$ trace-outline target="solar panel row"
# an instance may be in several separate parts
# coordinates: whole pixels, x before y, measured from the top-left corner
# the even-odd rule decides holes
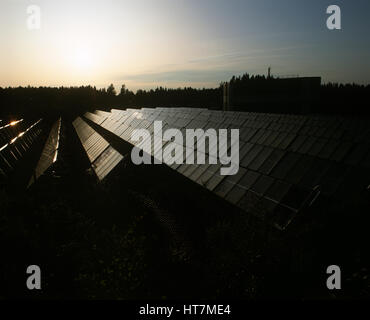
[[[29,125],[29,122],[28,124],[22,119],[14,121],[8,123],[1,126],[0,127],[0,145],[2,146],[9,142],[10,141],[20,133],[25,130],[26,130]]]
[[[163,121],[163,132],[168,128],[176,128],[183,132],[188,128],[213,129],[239,129],[240,137],[240,170],[235,176],[220,176],[220,164],[191,164],[173,163],[170,167],[197,183],[244,210],[252,212],[280,229],[284,229],[298,213],[315,199],[319,192],[324,195],[341,199],[344,194],[349,195],[353,192],[364,189],[369,185],[370,147],[370,128],[368,119],[335,117],[268,114],[241,112],[226,112],[187,108],[145,108],[141,109],[114,110],[110,113],[104,112],[86,113],[85,117],[134,145],[139,143],[131,141],[131,135],[134,129],[147,129],[153,137],[154,120]],[[212,149],[218,146],[207,146],[205,157],[212,157]],[[151,154],[156,157],[153,140]],[[169,142],[160,141],[162,148]],[[180,145],[186,155],[186,145]]]
[[[61,118],[59,118],[53,125],[50,131],[49,135],[42,152],[40,159],[30,180],[28,186],[29,187],[42,175],[46,172],[46,171],[52,164],[56,162],[58,153],[59,145],[60,134],[61,124]]]
[[[22,120],[16,121],[8,124],[0,128],[0,138],[2,145],[0,148],[0,175],[4,178],[8,177],[11,172],[15,169],[19,161],[25,154],[42,131],[39,125],[41,119],[30,125],[26,126],[26,122]]]
[[[81,143],[86,152],[92,166],[99,180],[103,180],[116,166],[123,159],[122,155],[109,145],[109,143],[102,137],[91,127],[83,120],[79,117],[74,120],[73,125],[79,137]]]

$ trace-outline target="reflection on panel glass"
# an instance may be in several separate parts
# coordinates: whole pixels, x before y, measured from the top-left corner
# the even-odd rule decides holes
[[[132,145],[131,134],[136,129],[147,129],[153,139],[154,133],[154,121],[162,120],[163,129],[178,128],[184,134],[186,129],[216,130],[221,129],[239,129],[239,172],[234,176],[220,176],[220,164],[209,164],[185,163],[170,164],[169,168],[197,183],[240,208],[254,214],[281,229],[286,228],[297,213],[311,203],[312,195],[319,190],[324,194],[333,195],[346,188],[342,185],[354,183],[356,179],[351,182],[350,174],[344,174],[344,167],[337,164],[344,164],[369,168],[370,153],[368,140],[369,132],[367,122],[358,120],[354,121],[340,117],[268,114],[245,112],[227,112],[195,108],[145,108],[141,109],[114,110],[105,112],[88,113],[84,116]],[[92,145],[89,149],[92,157],[103,152],[104,144],[99,144],[90,129],[86,128],[80,132],[76,129],[83,144]],[[206,155],[215,151],[219,163],[218,145],[206,143]],[[195,142],[189,147],[198,150]],[[157,142],[156,147],[165,145]]]

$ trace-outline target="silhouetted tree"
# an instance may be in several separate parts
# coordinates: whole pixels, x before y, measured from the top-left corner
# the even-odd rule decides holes
[[[110,96],[114,96],[116,95],[116,91],[113,84],[109,84],[111,85],[107,88],[107,94]]]

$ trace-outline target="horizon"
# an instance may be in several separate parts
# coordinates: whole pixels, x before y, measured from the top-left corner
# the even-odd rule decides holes
[[[337,1],[342,13],[343,28],[339,30],[328,30],[325,24],[328,15],[325,9],[332,3],[328,1],[315,1],[309,2],[288,0],[280,1],[232,1],[171,1],[165,0],[134,3],[127,1],[80,1],[76,3],[70,0],[63,3],[41,0],[31,3],[40,6],[41,28],[36,30],[28,30],[27,25],[29,0],[7,1],[0,3],[0,9],[4,16],[0,23],[4,48],[0,55],[0,87],[68,87],[91,86],[100,89],[113,84],[117,92],[123,83],[132,91],[154,89],[158,87],[175,88],[189,87],[196,88],[216,88],[221,83],[244,73],[266,75],[268,66],[272,66],[272,76],[279,77],[296,74],[303,77],[316,76],[322,77],[322,83],[334,83],[368,85],[370,81],[370,60],[365,58],[370,55],[370,43],[365,41],[370,24],[366,17],[370,4],[363,0],[352,3],[347,0]]]
[[[29,85],[21,86],[10,86],[4,87],[0,86],[0,89],[4,90],[8,89],[27,88],[37,89],[41,88],[56,89],[67,88],[65,89],[74,88],[83,88],[90,87],[94,89],[99,90],[108,89],[112,85],[113,85],[117,95],[119,95],[120,90],[123,85],[125,86],[125,89],[136,94],[138,90],[147,91],[159,89],[172,90],[182,90],[188,88],[197,90],[218,89],[222,84],[221,82],[216,85],[211,87],[203,87],[181,86],[174,87],[168,86],[163,86],[159,85],[146,88],[136,88],[135,90],[131,90],[125,83],[116,86],[112,83],[99,87],[89,84],[74,85],[48,86],[33,86]],[[328,82],[321,82],[321,86],[326,86],[330,85],[337,86],[348,86],[363,87],[365,88],[370,87],[370,83],[366,84],[362,84],[353,82],[352,83]],[[232,75],[236,78],[241,78],[242,76],[247,74],[252,77],[265,77],[267,80],[267,76],[263,74],[251,74],[246,73],[238,75]],[[295,78],[294,76],[290,77],[284,77],[280,78],[271,76],[274,80]],[[230,82],[231,78],[225,81]]]

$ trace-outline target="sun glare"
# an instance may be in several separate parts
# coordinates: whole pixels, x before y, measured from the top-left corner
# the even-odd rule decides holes
[[[94,58],[91,50],[90,50],[86,48],[79,48],[72,52],[71,58],[71,62],[74,68],[82,70],[87,70],[93,67],[94,65]]]

